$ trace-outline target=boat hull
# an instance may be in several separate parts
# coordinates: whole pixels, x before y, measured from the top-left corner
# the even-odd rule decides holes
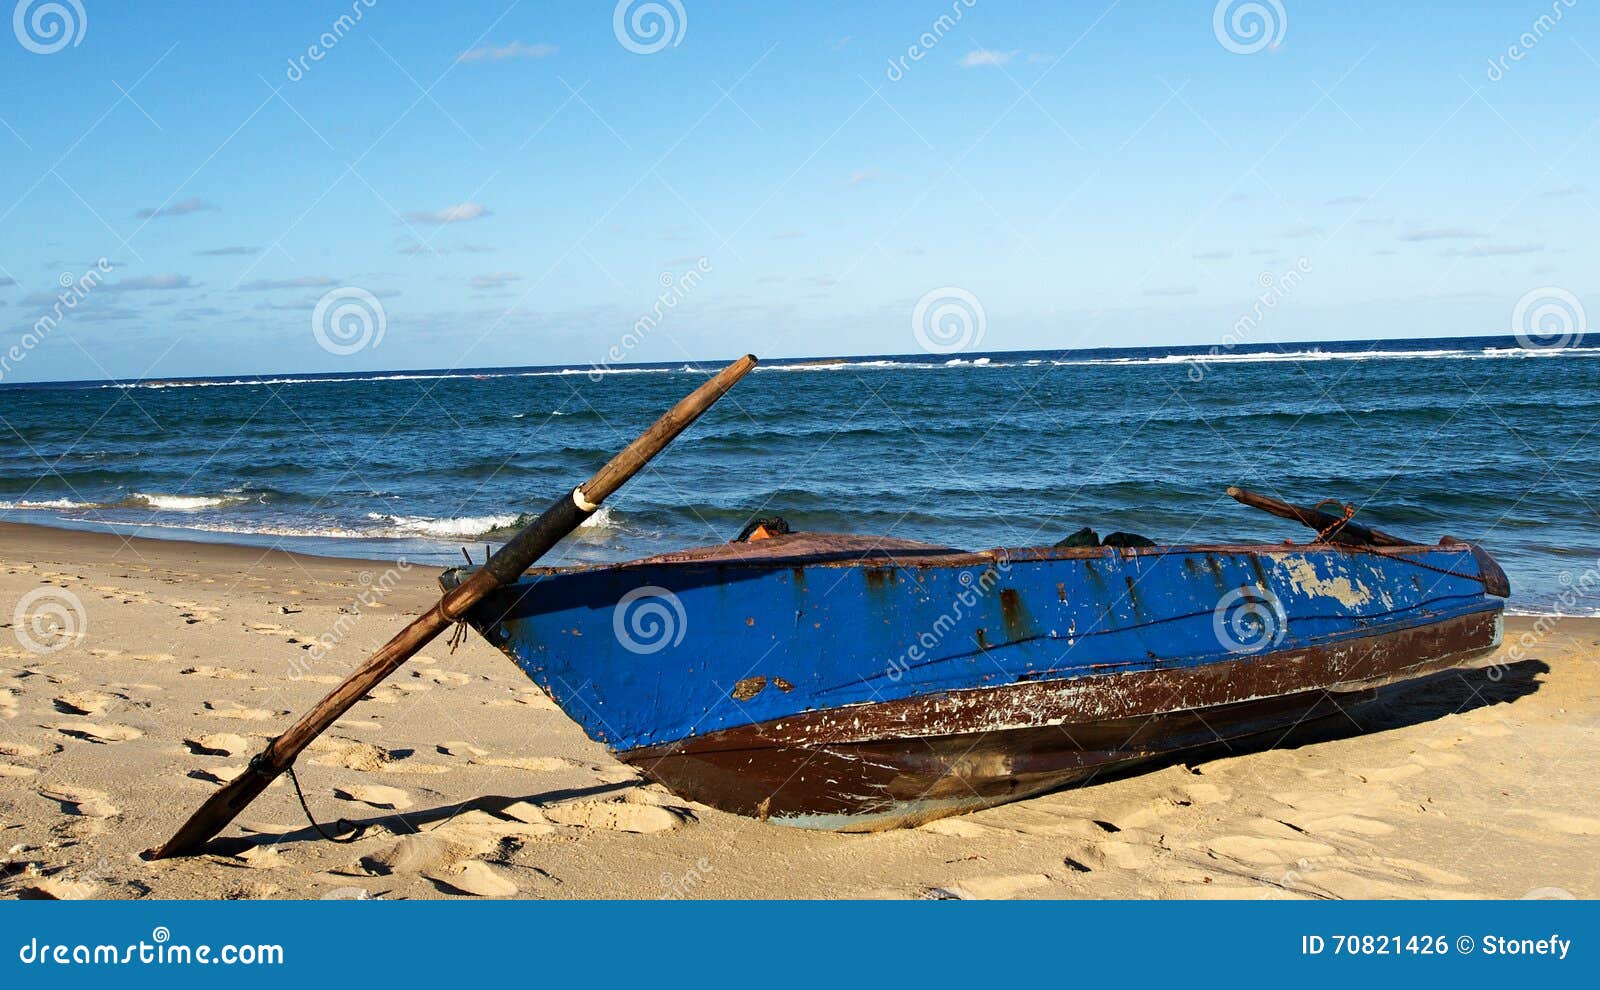
[[[1358,638],[1333,647],[1293,650],[1190,668],[1098,676],[953,693],[945,696],[822,711],[723,731],[675,744],[619,753],[621,759],[683,796],[731,812],[796,827],[855,832],[907,827],[1044,793],[1170,756],[1266,733],[1283,733],[1313,719],[1342,715],[1361,725],[1348,709],[1385,687],[1463,664],[1494,650],[1500,642],[1500,611],[1489,610],[1398,633]]]
[[[615,566],[540,570],[485,599],[466,617],[490,642],[503,650],[592,738],[678,794],[724,810],[800,827],[862,831],[904,826],[1013,800],[1165,756],[1286,727],[1331,713],[1381,687],[1470,661],[1498,646],[1504,576],[1482,550],[1463,544],[1371,550],[1329,546],[1216,546],[1070,550],[1043,548],[972,553],[900,541],[799,533],[751,545],[712,547]]]

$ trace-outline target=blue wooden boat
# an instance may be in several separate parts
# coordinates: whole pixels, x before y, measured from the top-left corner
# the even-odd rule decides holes
[[[1421,546],[1311,510],[1286,506],[1320,528],[1313,544],[1021,548],[971,552],[898,539],[806,533],[706,547],[615,565],[536,569],[481,601],[466,618],[488,641],[508,654],[587,734],[648,777],[695,801],[786,825],[856,832],[908,826],[1025,797],[1158,757],[1298,724],[1369,696],[1377,689],[1465,663],[1499,644],[1506,576],[1484,550],[1454,540]],[[445,574],[447,588],[463,578],[464,569]]]

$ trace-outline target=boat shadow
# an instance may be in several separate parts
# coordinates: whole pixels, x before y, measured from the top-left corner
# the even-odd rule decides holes
[[[1449,669],[1379,690],[1375,698],[1347,703],[1330,712],[1309,718],[1289,730],[1268,731],[1186,750],[1124,767],[1069,786],[1068,790],[1181,765],[1195,767],[1209,761],[1371,735],[1427,723],[1447,716],[1517,701],[1540,690],[1540,677],[1552,669],[1544,661],[1531,658],[1501,665]]]
[[[394,811],[363,818],[318,819],[324,831],[341,842],[354,841],[350,836],[365,837],[375,827],[395,835],[417,834],[439,826],[460,815],[475,810],[497,813],[509,806],[520,802],[541,805],[570,800],[615,795],[641,786],[645,781],[626,781],[588,787],[560,789],[518,796],[484,795],[453,803],[420,810]],[[302,842],[326,842],[329,838],[310,823],[301,828],[285,833],[265,832],[213,839],[202,851],[210,854],[236,856],[253,848],[290,846]]]

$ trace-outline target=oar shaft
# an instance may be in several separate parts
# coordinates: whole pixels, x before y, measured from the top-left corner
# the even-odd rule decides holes
[[[1343,516],[1330,514],[1319,509],[1300,506],[1236,487],[1228,487],[1227,494],[1243,504],[1256,508],[1278,517],[1298,522],[1320,533],[1326,532],[1331,542],[1380,546],[1417,546],[1415,541],[1345,520]]]
[[[269,742],[243,773],[211,796],[165,844],[144,854],[156,860],[192,852],[223,829],[277,777],[293,764],[300,752],[364,696],[490,592],[515,579],[600,507],[600,502],[616,491],[754,367],[757,359],[748,355],[735,361],[683,399],[576,490],[556,501],[466,579],[401,631],[287,730]]]

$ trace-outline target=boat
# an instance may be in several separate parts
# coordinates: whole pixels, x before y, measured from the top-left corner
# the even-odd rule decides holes
[[[510,658],[583,730],[645,776],[693,802],[783,825],[846,832],[907,827],[1020,799],[1225,742],[1276,733],[1372,697],[1379,690],[1469,662],[1498,647],[1509,582],[1487,551],[1450,537],[1430,546],[1358,525],[1349,506],[1341,516],[1230,488],[1236,499],[1318,529],[1310,543],[1163,546],[1138,537],[1104,543],[969,551],[890,537],[786,531],[788,526],[754,526],[755,538],[615,564],[532,569],[477,601],[463,619]],[[447,592],[472,577],[470,566],[441,576]]]

